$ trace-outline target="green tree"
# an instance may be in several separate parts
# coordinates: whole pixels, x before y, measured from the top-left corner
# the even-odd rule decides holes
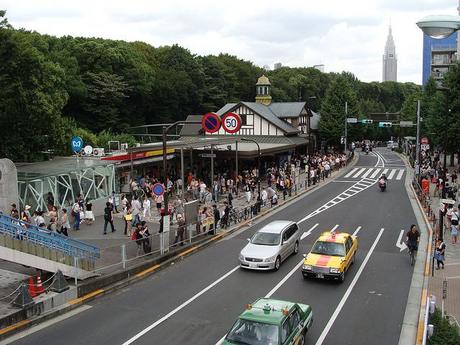
[[[321,107],[321,116],[319,124],[320,133],[322,138],[331,144],[340,144],[340,138],[344,135],[345,119],[345,103],[347,102],[348,117],[358,117],[358,103],[356,93],[351,86],[349,81],[344,76],[339,76],[332,81],[332,82],[326,93],[326,95]],[[349,130],[349,138],[352,140],[356,138],[358,127],[348,126]]]
[[[87,72],[84,79],[87,86],[88,94],[88,100],[85,106],[87,114],[85,125],[90,126],[98,131],[108,128],[116,130],[121,127],[120,120],[121,109],[123,105],[124,99],[128,97],[127,94],[130,88],[122,76],[105,72],[101,72],[97,73]]]

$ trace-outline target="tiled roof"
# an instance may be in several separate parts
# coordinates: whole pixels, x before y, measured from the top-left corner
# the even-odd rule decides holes
[[[283,118],[298,117],[302,111],[306,106],[306,102],[274,102],[276,103],[271,103],[269,106],[270,110],[279,118]]]

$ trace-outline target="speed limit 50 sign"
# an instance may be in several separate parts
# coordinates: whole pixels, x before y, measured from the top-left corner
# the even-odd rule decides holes
[[[228,133],[232,134],[238,132],[240,129],[242,124],[241,122],[241,118],[238,114],[229,112],[222,117],[222,128]]]

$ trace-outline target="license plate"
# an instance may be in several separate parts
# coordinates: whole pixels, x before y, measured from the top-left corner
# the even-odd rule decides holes
[[[250,262],[249,267],[253,268],[257,268],[257,264],[251,263]]]
[[[317,275],[317,278],[324,278],[324,275],[321,273],[317,273],[316,277]]]

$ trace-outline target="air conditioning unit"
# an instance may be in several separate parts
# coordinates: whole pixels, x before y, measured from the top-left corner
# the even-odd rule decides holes
[[[126,151],[128,148],[128,143],[121,143],[120,148],[123,152],[124,149]]]
[[[94,148],[93,151],[93,156],[101,157],[104,156],[104,148]]]

